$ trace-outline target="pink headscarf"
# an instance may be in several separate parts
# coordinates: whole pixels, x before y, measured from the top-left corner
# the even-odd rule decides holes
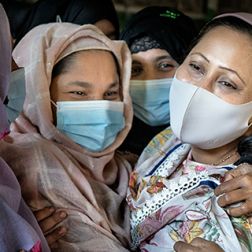
[[[46,241],[32,213],[22,199],[20,187],[15,176],[11,170],[0,156],[0,251],[18,251],[19,249],[23,249],[31,251],[41,251],[41,247],[45,252],[49,251]],[[8,129],[8,125],[5,110],[3,103],[8,89],[10,72],[11,70],[11,39],[8,20],[2,5],[0,3],[0,53],[1,51],[0,63],[0,132],[2,137]],[[2,140],[0,146],[4,143]]]
[[[65,223],[68,229],[67,236],[61,239],[58,251],[125,251],[129,240],[129,214],[125,199],[131,166],[116,150],[125,138],[131,126],[133,113],[129,93],[129,85],[131,66],[131,55],[125,43],[121,41],[111,41],[93,25],[80,26],[68,23],[59,23],[38,26],[28,33],[20,42],[15,49],[13,54],[18,66],[25,68],[26,87],[27,93],[24,105],[24,115],[17,118],[13,129],[23,133],[12,132],[13,144],[7,144],[3,150],[20,181],[24,198],[33,209],[38,209],[52,205],[67,211],[68,217]],[[97,153],[91,152],[75,143],[69,138],[63,134],[54,126],[50,101],[50,85],[53,66],[61,59],[74,52],[93,49],[109,51],[113,53],[119,65],[119,72],[123,95],[125,127],[118,135],[114,143],[103,151]]]

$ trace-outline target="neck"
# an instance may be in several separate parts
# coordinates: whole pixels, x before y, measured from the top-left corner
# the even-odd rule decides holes
[[[238,139],[226,145],[213,149],[200,149],[194,146],[192,146],[192,156],[194,161],[205,164],[217,165],[221,165],[230,164],[235,162],[239,159],[239,155],[237,151],[237,147],[240,140],[241,139]]]

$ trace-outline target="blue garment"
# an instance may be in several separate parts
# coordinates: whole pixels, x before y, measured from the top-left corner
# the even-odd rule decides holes
[[[124,103],[116,101],[98,100],[94,101],[67,101],[57,102],[57,128],[63,133],[70,137],[73,141],[87,149],[94,152],[102,151],[114,142],[118,133],[123,129],[125,125],[124,114]]]
[[[166,79],[146,80],[131,80],[130,85],[130,94],[132,98],[134,111],[134,115],[141,120],[147,124],[151,126],[158,126],[162,125],[169,124],[170,120],[169,97],[170,88],[172,80],[172,78],[164,78]]]
[[[8,102],[6,106],[7,115],[9,123],[10,123],[16,119],[20,113],[22,111],[25,98],[25,82],[24,69],[22,68],[12,72],[11,75],[10,84],[8,94]]]

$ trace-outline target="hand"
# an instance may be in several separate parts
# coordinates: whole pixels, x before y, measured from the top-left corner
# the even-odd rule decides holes
[[[224,252],[224,250],[219,247],[216,243],[202,239],[203,238],[194,238],[190,244],[180,241],[176,242],[174,246],[175,251],[178,252],[210,252],[208,251],[215,252]]]
[[[218,204],[222,207],[226,207],[228,214],[232,216],[250,215],[252,212],[252,166],[248,164],[240,164],[237,168],[226,173],[224,182],[215,189],[216,196],[221,195],[218,200]],[[252,223],[252,217],[248,220]],[[238,204],[235,206],[231,204],[233,204]]]
[[[67,233],[67,229],[63,226],[61,226],[52,231],[50,230],[53,228],[58,224],[62,222],[67,216],[67,213],[63,211],[58,211],[57,213],[53,207],[47,207],[43,209],[35,212],[34,213],[36,218],[39,224],[41,229],[45,236],[47,241],[50,248],[57,248],[57,241]]]

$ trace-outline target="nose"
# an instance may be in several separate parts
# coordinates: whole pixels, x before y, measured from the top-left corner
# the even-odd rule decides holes
[[[213,85],[211,80],[206,77],[198,81],[197,86],[198,86],[210,92],[213,92]]]
[[[93,95],[92,100],[104,100],[103,93],[96,93],[98,94],[94,94],[94,97]]]
[[[150,80],[157,79],[157,75],[155,71],[152,67],[149,67],[145,73],[143,77],[144,80]]]

